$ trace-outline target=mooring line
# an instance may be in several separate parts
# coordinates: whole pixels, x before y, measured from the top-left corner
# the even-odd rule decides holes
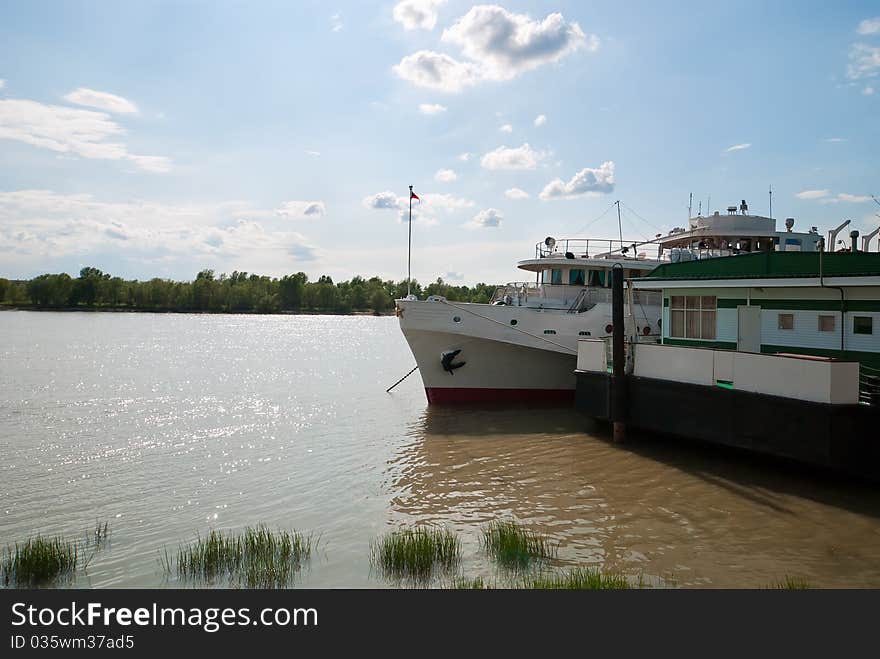
[[[390,387],[386,389],[386,393],[388,393],[395,387],[408,377],[410,375],[418,369],[418,365],[417,364],[414,368],[396,382]]]

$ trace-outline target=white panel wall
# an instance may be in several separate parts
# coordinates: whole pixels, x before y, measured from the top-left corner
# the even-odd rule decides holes
[[[607,361],[606,344],[604,340],[598,339],[580,339],[578,343],[577,364],[576,369],[591,372],[607,372]]]
[[[668,380],[695,384],[713,385],[713,351],[705,349],[649,344],[639,344],[636,349],[635,357],[634,376]]]
[[[733,389],[822,403],[857,404],[859,395],[859,364],[855,362],[838,362],[819,359],[806,359],[678,346],[639,344],[636,350],[634,376],[712,386],[716,380],[733,381]]]
[[[713,353],[713,382],[720,380],[728,382],[733,381],[734,377],[734,357],[736,353],[732,351],[715,350]]]
[[[815,402],[858,404],[858,363],[791,358],[749,353],[736,353],[734,360],[734,372],[733,383],[734,389]]]

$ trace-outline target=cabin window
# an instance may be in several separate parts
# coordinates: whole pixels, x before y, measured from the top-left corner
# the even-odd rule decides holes
[[[778,314],[778,330],[794,330],[794,314],[784,313],[786,314]]]
[[[551,269],[551,284],[562,284],[562,269]]]
[[[717,303],[717,296],[670,296],[670,337],[710,340],[716,339]]]
[[[585,271],[582,269],[570,269],[569,272],[569,284],[572,285],[583,286],[585,282]]]
[[[593,287],[605,287],[605,271],[601,270],[588,270],[588,276],[587,285]]]
[[[853,319],[853,333],[858,334],[869,335],[873,334],[873,318],[869,316],[855,316]]]
[[[836,317],[832,315],[818,315],[818,332],[834,332],[836,324]]]

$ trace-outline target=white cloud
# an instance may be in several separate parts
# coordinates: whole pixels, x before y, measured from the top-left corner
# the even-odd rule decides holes
[[[552,13],[542,20],[532,20],[528,15],[512,13],[497,5],[480,5],[473,7],[442,33],[441,41],[459,46],[466,61],[458,60],[446,54],[422,50],[405,57],[393,69],[398,76],[419,86],[454,93],[483,81],[505,81],[546,64],[556,62],[582,47],[595,52],[600,42],[595,35],[586,36],[576,22],[567,22],[560,13]]]
[[[875,88],[871,86],[867,86],[862,89],[862,94],[868,96],[873,95],[875,92]]]
[[[146,258],[171,260],[188,270],[198,261],[214,267],[220,265],[224,257],[239,263],[242,257],[249,257],[255,265],[271,262],[288,269],[292,255],[301,262],[315,258],[315,248],[298,232],[271,230],[254,218],[272,217],[271,211],[251,208],[247,203],[235,201],[212,204],[169,205],[140,200],[121,202],[100,201],[87,194],[62,194],[47,190],[20,190],[0,193],[0,250],[4,255],[4,263],[30,264],[31,268],[48,268],[51,261],[73,255],[86,259],[97,254],[112,252],[130,259]]]
[[[417,193],[420,199],[412,203],[413,221],[426,226],[431,226],[438,223],[437,214],[441,212],[451,214],[475,205],[473,201],[444,193]],[[407,222],[409,217],[409,200],[407,196],[397,196],[394,192],[386,191],[364,197],[362,205],[372,209],[397,211],[398,222]]]
[[[588,194],[593,195],[612,192],[614,188],[614,172],[615,166],[613,161],[605,161],[597,168],[584,168],[577,173],[567,182],[557,178],[546,185],[539,196],[544,200],[559,198],[572,198]]]
[[[287,201],[278,208],[275,212],[279,217],[283,217],[295,219],[304,219],[315,218],[324,216],[326,210],[324,202],[320,201]]]
[[[536,117],[534,121],[534,126],[537,127],[544,126],[542,125],[546,124],[547,119],[546,115],[542,114]]]
[[[138,155],[129,153],[125,144],[118,141],[125,130],[111,119],[107,113],[60,106],[48,105],[29,100],[9,99],[0,101],[0,139],[13,139],[60,153],[91,159],[126,160],[133,162],[143,170],[153,172],[168,172],[171,168],[171,162],[167,157]]]
[[[869,195],[855,195],[847,193],[840,193],[833,197],[823,198],[819,202],[824,204],[845,203],[865,203],[872,200]]]
[[[421,29],[432,30],[436,25],[438,14],[438,8],[445,4],[447,0],[403,0],[393,7],[393,18],[407,30]]]
[[[137,106],[132,102],[120,96],[105,92],[98,91],[81,87],[65,95],[64,99],[71,103],[84,106],[92,107],[114,113],[132,114],[138,112]]]
[[[880,34],[880,17],[874,17],[876,18],[865,19],[860,22],[856,31],[861,35],[869,35]]]
[[[450,169],[440,169],[434,174],[434,179],[439,182],[451,182],[457,180],[457,175],[455,171]]]
[[[803,200],[809,200],[820,199],[828,196],[831,192],[827,189],[815,189],[811,190],[805,190],[795,194],[796,197]]]
[[[459,160],[463,162],[467,162],[470,158],[472,154],[468,152],[464,152],[457,157],[458,159]]]
[[[431,104],[423,103],[418,106],[421,113],[425,115],[435,115],[443,113],[447,111],[447,107],[439,104]]]
[[[482,78],[490,80],[509,80],[522,73],[545,64],[558,61],[570,53],[584,46],[591,50],[598,49],[598,38],[591,35],[588,39],[576,22],[567,22],[560,13],[549,14],[543,21],[531,19],[528,15],[512,13],[497,5],[479,5],[472,8],[454,24],[443,32],[442,41],[460,46],[465,57],[479,64]]]
[[[377,209],[392,209],[397,210],[401,208],[401,198],[394,193],[389,191],[385,191],[368,196],[363,199],[363,205],[368,208]]]
[[[304,153],[311,156],[315,157],[319,157],[321,156],[321,152],[312,150],[306,150]]]
[[[847,68],[847,76],[849,79],[856,80],[877,76],[880,72],[880,47],[875,47],[860,43],[856,43],[851,47],[849,55],[850,61]]]
[[[504,216],[497,210],[493,208],[489,208],[478,212],[466,226],[470,228],[492,228],[499,227],[501,224]]]
[[[530,197],[529,193],[519,188],[514,187],[509,189],[505,191],[505,197],[514,200],[519,200],[526,199]]]
[[[727,152],[733,152],[747,149],[751,147],[751,143],[743,143],[739,144],[733,145],[724,150]]]
[[[846,138],[834,137],[830,138],[826,138],[825,141],[831,143],[839,143],[848,141],[848,139]]]
[[[461,62],[447,55],[426,50],[422,50],[402,58],[400,63],[393,67],[393,71],[401,78],[419,86],[440,91],[454,93],[474,84],[479,80],[477,71],[472,64]]]
[[[0,79],[0,89],[1,89],[5,88],[6,82],[4,79]]]
[[[344,28],[344,24],[340,13],[336,13],[330,17],[331,25],[331,32],[340,32]]]
[[[511,124],[505,124],[499,127],[500,132],[508,133],[512,133],[513,132],[513,128]]]
[[[547,156],[546,152],[533,150],[527,142],[519,147],[513,148],[501,146],[483,155],[481,159],[481,166],[486,169],[493,170],[528,170],[535,169],[538,162]]]

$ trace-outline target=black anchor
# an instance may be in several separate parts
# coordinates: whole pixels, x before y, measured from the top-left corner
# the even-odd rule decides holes
[[[455,349],[457,350],[448,351],[441,353],[441,364],[444,370],[454,376],[454,370],[463,366],[467,363],[465,362],[452,363],[461,351],[461,349]]]

